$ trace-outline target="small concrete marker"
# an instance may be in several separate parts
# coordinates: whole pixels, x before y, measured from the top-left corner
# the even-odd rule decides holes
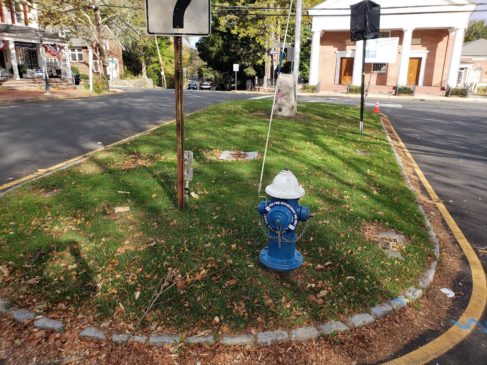
[[[80,333],[80,337],[83,337],[95,340],[101,341],[105,340],[105,334],[100,330],[94,327],[87,327]]]
[[[3,313],[8,313],[8,311],[10,307],[10,301],[6,299],[2,298],[0,298],[0,313],[5,314]]]
[[[379,319],[383,317],[392,312],[393,312],[393,308],[390,304],[386,303],[381,303],[383,304],[380,304],[371,308],[371,313],[372,315],[375,319]]]
[[[397,311],[398,310],[407,306],[409,302],[409,299],[402,295],[398,297],[393,299],[389,302],[393,309]]]
[[[318,327],[320,334],[325,335],[330,335],[334,333],[341,332],[349,330],[349,326],[348,328],[344,323],[337,321],[332,321],[326,323],[319,326]]]
[[[351,328],[355,328],[370,324],[370,323],[374,322],[374,319],[370,314],[366,313],[362,313],[353,316],[347,321],[347,325]]]
[[[422,297],[423,291],[420,289],[412,287],[409,287],[404,293],[404,294],[408,299],[412,300],[416,300]]]
[[[210,336],[193,336],[186,338],[185,342],[189,344],[194,344],[211,345],[215,343],[215,340],[213,336],[209,335]]]
[[[163,334],[161,335],[151,335],[148,340],[148,344],[154,346],[161,347],[165,345],[174,345],[179,343],[180,341],[180,337],[176,335],[167,335]]]
[[[282,330],[277,330],[273,331],[261,332],[257,334],[257,343],[260,345],[268,345],[266,346],[276,343],[281,343],[289,341],[289,338],[288,333]]]
[[[311,327],[307,327],[299,328],[295,329],[290,332],[290,337],[292,341],[295,341],[300,342],[315,339],[319,336],[319,334],[318,330],[314,327],[309,326]]]
[[[62,332],[64,329],[64,325],[62,321],[50,319],[45,317],[42,317],[34,322],[34,327],[41,329],[47,330],[51,330],[59,332]]]
[[[18,309],[20,310],[15,310],[12,314],[14,320],[20,323],[24,323],[24,322],[32,320],[36,318],[38,316],[33,312],[28,310],[22,309]]]
[[[220,341],[223,345],[232,346],[251,346],[255,345],[256,341],[255,337],[253,335],[247,334],[243,334],[245,335],[229,336],[223,336]]]

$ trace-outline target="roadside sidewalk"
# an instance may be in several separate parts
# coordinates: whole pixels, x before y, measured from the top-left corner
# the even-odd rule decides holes
[[[383,93],[369,93],[365,98],[370,100],[383,99],[400,100],[413,101],[437,101],[460,102],[487,103],[487,95],[471,95],[466,98],[451,96],[453,97],[447,97],[438,95],[418,94],[414,96],[402,95],[395,95]],[[360,99],[360,94],[353,94],[330,91],[324,91],[317,93],[298,92],[297,96],[315,97],[319,96],[330,97],[343,97]],[[232,91],[232,93],[245,94],[262,94],[263,96],[272,96],[274,92],[270,91],[265,92],[261,91],[244,90]]]
[[[395,95],[379,93],[369,93],[365,98],[370,100],[383,99],[402,100],[413,101],[437,101],[460,102],[487,103],[487,96],[477,95],[471,95],[467,98],[457,97],[447,97],[443,96],[422,94],[418,94],[414,96],[400,95]],[[317,96],[338,97],[342,97],[355,98],[360,99],[360,94],[352,94],[328,91],[323,92],[315,93],[298,93],[299,96]]]
[[[0,90],[0,104],[5,104],[23,102],[41,101],[45,101],[57,99],[65,99],[82,98],[95,97],[99,95],[94,94],[90,94],[88,90],[69,89],[64,90],[52,90],[50,95],[45,95],[44,91],[38,90]],[[121,92],[121,90],[110,89],[111,93],[117,93]],[[99,94],[102,95],[107,95],[105,94]]]

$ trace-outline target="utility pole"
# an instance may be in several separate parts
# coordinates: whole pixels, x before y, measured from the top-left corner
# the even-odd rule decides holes
[[[302,0],[297,0],[296,7],[295,35],[294,53],[293,68],[293,73],[297,91],[297,88],[299,77],[300,55],[301,41],[301,34],[302,12]]]
[[[164,67],[164,63],[163,62],[162,57],[159,46],[158,45],[157,37],[158,36],[154,35],[155,44],[159,60],[160,64],[161,71],[161,78],[162,88],[164,89],[167,87],[166,82]]]

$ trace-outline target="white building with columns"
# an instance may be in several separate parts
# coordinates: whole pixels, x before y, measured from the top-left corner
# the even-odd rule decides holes
[[[0,80],[10,79],[17,80],[31,78],[42,78],[47,70],[50,77],[64,78],[71,80],[71,70],[68,43],[66,39],[61,39],[59,32],[40,29],[37,20],[37,10],[35,1],[19,0],[0,0]]]
[[[468,0],[375,0],[381,7],[381,37],[399,37],[399,45],[394,63],[380,63],[366,64],[365,71],[367,84],[370,78],[370,85],[387,87],[406,86],[431,87],[439,89],[457,86],[464,34],[476,4]],[[361,0],[328,0],[310,10],[309,14],[312,18],[312,42],[309,84],[318,86],[321,91],[335,85],[361,85],[363,41],[353,42],[350,38],[350,6]]]

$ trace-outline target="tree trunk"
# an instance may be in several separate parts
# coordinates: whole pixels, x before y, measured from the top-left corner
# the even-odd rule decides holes
[[[145,81],[148,77],[147,76],[147,67],[146,62],[143,56],[141,60],[142,68],[142,76]]]
[[[106,90],[109,90],[108,73],[107,58],[104,46],[104,39],[102,30],[101,23],[100,11],[97,5],[98,0],[91,0],[94,7],[94,14],[96,31],[97,37],[96,44],[98,51],[99,56],[99,60],[101,63],[102,68],[102,72],[105,78],[105,84]]]

